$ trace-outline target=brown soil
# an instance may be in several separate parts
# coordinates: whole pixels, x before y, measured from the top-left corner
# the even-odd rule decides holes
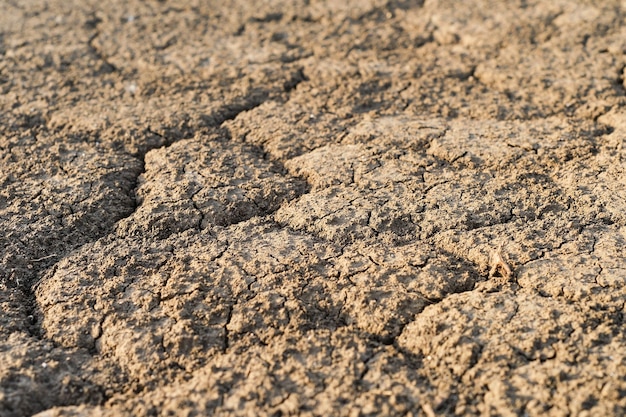
[[[626,3],[619,1],[374,0],[346,1],[273,0],[267,1],[6,1],[0,8],[0,416],[294,415],[400,415],[605,416],[626,414],[626,257],[626,90]]]

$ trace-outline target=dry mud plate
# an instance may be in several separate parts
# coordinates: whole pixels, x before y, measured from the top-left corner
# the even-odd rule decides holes
[[[618,1],[426,1],[414,0],[308,1],[27,1],[3,0],[0,11],[0,416],[265,416],[471,415],[490,416],[617,416],[626,414],[626,171],[626,4]]]

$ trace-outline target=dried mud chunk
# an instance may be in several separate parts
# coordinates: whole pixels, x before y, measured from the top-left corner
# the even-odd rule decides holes
[[[0,226],[5,230],[0,239],[0,287],[3,293],[0,297],[3,318],[11,318],[10,323],[0,322],[0,336],[6,343],[0,356],[4,371],[0,404],[0,415],[20,415],[29,414],[57,405],[85,402],[101,402],[104,390],[96,385],[88,369],[92,363],[91,358],[83,352],[72,349],[52,348],[49,341],[39,339],[39,323],[33,313],[33,301],[30,286],[43,271],[81,245],[101,237],[112,229],[116,221],[132,212],[135,205],[131,195],[141,168],[141,160],[96,145],[93,137],[68,137],[51,133],[41,126],[32,131],[0,136],[0,160],[4,161],[0,179]],[[22,291],[10,287],[16,284]]]
[[[551,47],[526,47],[526,53],[520,55],[520,45],[510,45],[502,49],[497,59],[485,60],[478,65],[475,72],[476,78],[491,89],[507,93],[517,101],[528,103],[529,108],[534,108],[539,115],[544,116],[568,110],[566,105],[577,102],[581,94],[592,94],[599,99],[614,99],[616,94],[610,80],[615,75],[610,75],[614,65],[612,57],[607,54],[600,54],[591,59],[572,58],[581,54],[553,54],[554,48],[566,46],[570,48],[584,48],[580,43],[573,44],[571,38],[555,38],[548,42]],[[533,92],[543,90],[549,92],[539,95]],[[533,77],[527,76],[532,72]]]
[[[484,294],[473,292],[448,297],[445,301],[424,310],[415,321],[407,326],[399,340],[401,345],[413,352],[424,356],[427,360],[427,366],[450,370],[454,376],[461,377],[482,360],[488,365],[498,352],[506,355],[510,366],[525,363],[525,359],[533,360],[541,356],[544,360],[555,355],[554,350],[551,346],[558,340],[549,338],[550,333],[563,331],[562,327],[553,322],[549,310],[545,310],[539,306],[550,303],[538,297],[522,303],[517,298],[509,299],[510,294]],[[539,321],[531,328],[524,328],[524,321],[530,322],[529,317],[538,316]],[[514,326],[521,327],[515,332],[503,332],[496,337],[495,333]],[[561,317],[563,312],[558,312],[557,317],[567,321],[567,315]],[[565,339],[571,332],[561,334],[560,338]],[[499,343],[492,338],[504,339]],[[521,360],[515,358],[519,352]],[[542,329],[535,328],[538,324]]]
[[[69,250],[103,235],[121,218],[133,212],[134,204],[130,195],[142,165],[137,159],[93,147],[85,143],[58,143],[55,138],[41,136],[40,143],[34,140],[32,144],[16,145],[11,148],[11,159],[4,164],[0,180],[0,226],[3,231],[0,237],[0,279],[2,283],[27,284],[41,268],[48,266],[63,256]],[[14,158],[32,161],[27,164],[12,162]]]
[[[566,250],[552,254],[547,254],[544,258],[530,262],[519,268],[518,281],[524,288],[532,288],[540,293],[553,297],[563,297],[569,300],[591,300],[606,307],[623,305],[623,299],[626,295],[626,291],[624,286],[626,263],[621,255],[626,239],[625,228],[606,227],[588,228],[583,233],[591,243],[583,248],[573,247],[571,251]]]
[[[276,220],[296,228],[317,232],[322,237],[337,242],[351,242],[355,240],[374,236],[374,231],[368,226],[369,218],[369,212],[375,208],[377,201],[367,197],[356,191],[347,187],[335,186],[313,194],[308,194],[280,209],[275,215]]]
[[[471,230],[506,223],[518,216],[530,221],[549,214],[566,210],[571,201],[552,179],[537,167],[538,158],[534,151],[540,143],[544,149],[558,148],[562,137],[557,122],[546,123],[545,127],[533,127],[528,124],[501,122],[489,126],[475,125],[475,133],[451,121],[444,129],[440,120],[425,121],[406,118],[385,117],[380,123],[362,122],[345,139],[348,144],[324,146],[288,161],[285,166],[294,174],[304,176],[313,187],[310,193],[279,209],[275,216],[278,221],[299,229],[305,229],[338,243],[350,243],[360,239],[374,238],[400,243],[419,237],[423,239],[451,229]],[[465,164],[454,165],[454,161],[465,154],[473,167],[478,164],[487,169],[467,171]],[[500,136],[506,134],[513,145],[502,147]],[[534,166],[539,172],[527,172],[526,167]],[[447,161],[449,152],[459,154]],[[402,122],[408,124],[406,132],[402,127]],[[525,141],[529,141],[528,150],[524,150]],[[394,143],[392,148],[381,145]],[[407,130],[416,134],[407,136]],[[517,166],[520,159],[526,160]]]
[[[98,36],[92,40],[93,47],[118,69],[123,72],[162,73],[169,76],[183,74],[201,74],[206,79],[226,77],[235,71],[278,60],[289,48],[282,42],[268,42],[270,36],[258,36],[258,31],[251,29],[245,30],[245,25],[254,23],[255,9],[232,3],[225,7],[220,7],[217,15],[215,8],[209,5],[197,5],[192,8],[181,8],[174,13],[162,5],[150,5],[138,4],[128,8],[108,9],[100,15],[104,17],[98,24]],[[269,20],[260,19],[266,24],[282,27],[279,16],[295,5],[282,5],[278,7],[266,4],[282,12],[270,13],[261,12],[261,16],[270,16]]]
[[[595,281],[599,285],[610,290],[622,292],[626,286],[626,261],[623,256],[623,252],[626,245],[626,227],[622,227],[617,230],[611,230],[612,233],[604,233],[596,238],[593,253],[599,258],[598,265],[602,268]]]
[[[124,304],[123,296],[128,289],[127,295],[134,297],[139,293],[137,288],[130,288],[135,276],[145,273],[148,281],[161,278],[151,272],[155,267],[164,263],[171,254],[166,247],[153,245],[142,254],[148,243],[130,242],[125,245],[118,245],[114,242],[99,241],[95,243],[83,246],[80,251],[58,263],[56,268],[43,278],[36,289],[36,296],[42,315],[41,326],[46,335],[60,345],[70,347],[94,348],[95,341],[102,336],[102,326],[108,310],[115,305],[129,314],[139,308],[130,303]],[[142,298],[141,303],[144,308],[148,307]],[[153,291],[150,286],[146,285],[146,291]]]
[[[482,173],[471,175],[461,175],[461,171],[438,176],[429,175],[427,183],[434,179],[438,180],[428,191],[424,199],[426,206],[420,223],[425,237],[447,229],[458,229],[471,230],[510,222],[518,217],[528,222],[554,213],[564,212],[570,203],[569,197],[547,176],[533,172],[521,174],[514,172],[499,174],[490,174]]]
[[[334,318],[339,314],[337,295],[343,284],[335,279],[332,269],[327,259],[337,256],[338,250],[332,246],[307,236],[292,232],[285,229],[280,230],[265,226],[266,233],[252,233],[249,237],[238,233],[249,233],[245,227],[225,229],[222,236],[230,241],[229,250],[219,259],[225,266],[227,274],[242,274],[247,285],[245,293],[233,300],[232,316],[226,328],[229,332],[229,343],[233,344],[241,339],[244,344],[258,340],[268,344],[272,337],[281,334],[289,329],[315,328],[327,322],[332,323]]]
[[[462,121],[448,121],[446,132],[434,138],[430,141],[427,153],[451,163],[460,159],[466,160],[478,166],[494,169],[510,169],[512,164],[518,168],[522,163],[521,159],[526,159],[536,164],[538,158],[534,155],[543,155],[555,148],[568,145],[568,135],[572,134],[573,128],[557,118],[549,118],[539,121],[528,122],[524,121]]]
[[[358,145],[336,146],[323,146],[314,151],[287,161],[286,168],[297,175],[304,176],[313,187],[313,190],[322,189],[334,185],[352,183],[356,174],[354,165],[361,165],[372,157],[372,151]]]
[[[363,143],[383,149],[395,148],[400,149],[409,149],[415,152],[427,148],[428,143],[435,139],[444,135],[448,128],[449,121],[442,118],[422,118],[415,116],[390,116],[374,117],[366,115],[359,123],[350,128],[349,132],[342,140],[342,144],[352,144]]]
[[[202,414],[307,415],[349,415],[366,410],[373,415],[397,415],[420,406],[428,388],[427,383],[418,376],[413,364],[391,346],[382,347],[369,343],[357,334],[345,329],[323,329],[305,330],[298,333],[276,337],[267,346],[252,348],[246,352],[227,353],[197,371],[191,379],[127,397],[124,401],[111,401],[106,407],[67,407],[58,409],[53,416],[90,415],[135,415],[147,409],[159,410],[163,414],[172,413],[177,414],[198,412]]]
[[[574,255],[564,255],[539,259],[519,268],[518,275],[518,281],[523,287],[534,288],[541,294],[553,297],[563,297],[576,300],[587,298],[601,288],[596,283],[596,278],[601,271],[600,267],[594,264],[594,257],[583,254]]]
[[[308,230],[337,243],[350,243],[360,239],[376,237],[389,240],[408,241],[414,236],[418,227],[413,221],[413,215],[423,209],[413,194],[423,181],[411,161],[399,160],[393,151],[387,152],[362,144],[345,145],[324,147],[289,161],[286,166],[293,174],[305,176],[313,187],[312,191],[278,210],[275,216],[276,220],[296,228]]]
[[[178,235],[178,242],[166,240],[159,244],[138,240],[100,242],[83,248],[80,252],[60,263],[53,275],[44,278],[36,293],[42,315],[41,326],[47,337],[65,347],[82,347],[115,357],[122,368],[134,378],[150,381],[157,369],[165,379],[176,369],[194,366],[202,356],[223,348],[224,328],[228,315],[228,307],[237,279],[232,276],[232,284],[219,285],[219,273],[213,285],[209,275],[220,270],[213,262],[224,250],[224,245],[208,237],[189,233]],[[175,337],[181,330],[189,332]],[[179,248],[185,248],[183,252],[173,252]]]
[[[288,176],[279,164],[265,160],[260,149],[253,146],[221,140],[207,140],[197,139],[181,141],[169,147],[151,151],[146,156],[146,172],[140,178],[140,184],[137,193],[141,205],[135,214],[121,223],[117,230],[120,235],[155,235],[162,238],[193,227],[205,228],[211,225],[227,225],[240,222],[255,216],[268,214],[285,202],[293,199],[306,190],[306,183],[296,178]]]
[[[621,415],[625,409],[626,402],[617,393],[619,389],[624,389],[625,384],[619,380],[616,372],[603,372],[599,368],[612,368],[613,361],[603,357],[598,363],[575,366],[553,361],[537,362],[518,368],[516,373],[507,378],[494,379],[486,384],[487,391],[484,395],[484,403],[478,405],[478,409],[486,413],[504,414],[508,412],[513,414],[523,407],[529,415]],[[601,354],[610,355],[615,361],[622,361],[623,357],[613,346]],[[546,387],[552,392],[547,392]]]
[[[217,238],[208,231],[189,230],[156,243],[138,239],[110,239],[85,247],[72,257],[59,263],[53,274],[46,277],[38,287],[36,295],[43,316],[41,322],[46,336],[64,347],[85,347],[106,355],[113,355],[131,377],[152,382],[158,377],[166,380],[181,369],[193,370],[217,353],[235,345],[242,339],[249,336],[256,340],[269,340],[290,326],[315,328],[327,315],[336,316],[334,302],[329,294],[333,287],[321,285],[325,277],[325,258],[335,254],[335,250],[305,237],[257,220],[223,229]]]
[[[386,344],[391,344],[400,333],[402,329],[415,315],[423,310],[431,302],[419,294],[407,292],[400,286],[386,285],[373,288],[361,287],[347,290],[345,310],[349,313],[348,323],[354,322],[362,331]]]
[[[516,274],[517,268],[543,257],[548,253],[564,253],[588,251],[593,247],[593,240],[590,234],[580,234],[580,222],[575,213],[567,212],[559,212],[545,215],[540,219],[529,221],[523,218],[514,218],[507,222],[469,231],[463,230],[451,230],[440,233],[435,237],[434,242],[436,247],[458,257],[463,258],[475,265],[480,274],[486,277],[492,265],[490,258],[494,250],[501,246],[503,257]]]
[[[345,255],[336,260],[341,276],[349,280],[350,285],[345,288],[345,298],[342,313],[348,323],[353,323],[360,329],[385,343],[389,343],[400,334],[402,328],[427,306],[451,294],[471,290],[479,276],[473,270],[472,266],[450,256],[439,254],[426,244],[419,243],[391,248],[380,245],[372,247],[349,247],[344,249]]]
[[[614,350],[623,338],[610,331],[609,313],[594,312],[586,307],[532,294],[515,294],[507,290],[500,293],[473,292],[450,296],[437,305],[428,307],[406,328],[398,340],[401,347],[424,358],[425,372],[440,389],[447,389],[456,384],[472,384],[458,400],[459,404],[470,404],[476,395],[484,395],[485,401],[478,405],[481,409],[492,409],[502,413],[516,410],[527,405],[535,409],[552,409],[565,410],[569,407],[580,407],[565,400],[587,392],[588,385],[614,383],[625,385],[615,376],[604,372],[590,377],[585,372],[595,373],[614,360],[610,355],[614,353],[621,359],[624,355]],[[537,381],[549,381],[553,389],[559,392],[559,396],[545,396],[537,387]],[[594,357],[601,362],[588,363],[586,358]],[[539,396],[527,396],[526,392],[533,392]],[[611,404],[618,405],[614,398]]]
[[[324,146],[306,154],[292,159],[286,162],[286,168],[295,175],[304,176],[312,187],[312,191],[317,191],[334,185],[350,185],[359,189],[365,189],[376,190],[392,184],[419,182],[426,166],[430,161],[422,155],[412,150],[406,150],[398,145],[399,149],[381,146],[380,141],[373,141],[373,144],[363,143]],[[403,148],[412,146],[412,142],[402,144]]]
[[[312,100],[308,94],[302,93],[298,89],[291,93],[291,99],[285,103],[274,101],[267,101],[249,112],[242,113],[233,120],[225,123],[235,139],[261,146],[275,158],[281,160],[287,160],[307,153],[322,146],[336,143],[338,137],[345,135],[347,128],[355,122],[329,112],[316,100]]]
[[[22,333],[16,332],[4,339],[0,344],[0,384],[3,388],[0,398],[0,415],[17,415],[16,411],[29,414],[57,405],[73,404],[77,403],[94,404],[100,403],[103,399],[101,388],[82,378],[86,375],[86,365],[89,361],[89,357],[83,352],[67,352],[54,347],[49,343],[33,340]]]
[[[273,338],[268,345],[251,347],[248,351],[226,353],[215,357],[204,367],[198,369],[189,380],[181,381],[128,397],[109,406],[118,415],[135,415],[147,409],[159,410],[163,414],[181,414],[199,412],[203,414],[252,414],[256,415],[301,414],[309,410],[318,410],[325,415],[341,415],[347,400],[361,394],[357,390],[359,376],[366,371],[365,361],[373,355],[374,348],[361,338],[351,332],[321,328],[313,330],[304,330]],[[68,407],[68,413],[74,410]]]
[[[626,164],[622,163],[623,157],[611,155],[607,152],[596,155],[592,157],[576,161],[561,169],[555,179],[559,184],[572,198],[572,209],[588,222],[601,222],[607,225],[614,224],[618,226],[626,226],[626,201],[623,196],[626,192],[626,183],[623,179],[626,172]]]

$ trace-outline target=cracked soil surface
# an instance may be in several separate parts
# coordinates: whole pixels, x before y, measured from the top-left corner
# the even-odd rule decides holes
[[[626,256],[626,89],[626,3],[621,1],[367,0],[338,2],[317,0],[205,1],[28,1],[4,0],[0,8],[0,416],[337,415],[617,416],[626,414]]]

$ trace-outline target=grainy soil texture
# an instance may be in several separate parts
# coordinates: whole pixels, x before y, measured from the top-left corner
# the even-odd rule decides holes
[[[186,0],[0,0],[0,416],[78,417],[83,416],[620,416],[626,414],[626,148],[626,1],[424,0]]]

